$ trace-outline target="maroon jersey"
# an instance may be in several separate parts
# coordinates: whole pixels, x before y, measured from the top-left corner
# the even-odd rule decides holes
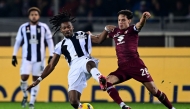
[[[138,43],[138,39],[139,39],[138,35],[138,31],[134,25],[130,26],[127,29],[121,30],[119,28],[115,28],[114,31],[109,33],[109,37],[114,39],[116,48],[116,53],[118,60],[118,65],[121,65],[126,63],[130,59],[139,57],[139,55],[137,51]]]

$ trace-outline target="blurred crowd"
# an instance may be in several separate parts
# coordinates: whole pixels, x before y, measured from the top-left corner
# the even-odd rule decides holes
[[[142,12],[147,11],[152,12],[150,13],[154,16],[152,17],[163,16],[167,16],[171,15],[176,16],[190,17],[190,0],[58,0],[59,2],[59,10],[63,9],[61,8],[63,7],[67,9],[71,9],[73,15],[77,16],[78,17],[110,17],[117,16],[117,12],[120,10],[124,9],[128,9],[132,11],[136,17],[137,17],[141,16]],[[48,17],[53,16],[55,11],[55,7],[54,0],[0,0],[0,17],[26,17],[27,15],[27,9],[30,7],[35,6],[40,8],[41,10],[41,16],[44,17]]]

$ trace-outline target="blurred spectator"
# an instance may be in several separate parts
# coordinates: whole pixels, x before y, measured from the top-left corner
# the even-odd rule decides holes
[[[23,0],[22,3],[22,11],[21,9],[22,13],[22,16],[28,16],[28,12],[26,11],[30,8],[29,4],[29,0]]]
[[[92,11],[92,16],[96,17],[100,17],[103,16],[103,11],[102,13],[103,8],[102,4],[102,0],[91,0],[90,4],[90,8]]]
[[[190,3],[188,6],[188,11],[187,18],[189,18],[190,20]]]
[[[0,0],[0,17],[7,17],[8,15],[8,10],[7,5],[5,1],[6,0]]]
[[[159,2],[156,0],[152,0],[151,8],[152,16],[155,17],[153,16],[157,17],[162,16],[162,12],[161,11]]]
[[[126,9],[131,10],[133,5],[131,1],[132,0],[118,0],[118,6],[119,10],[123,10]]]
[[[141,2],[136,2],[136,3],[133,8],[134,16],[138,17],[139,19],[141,17],[142,13],[149,10],[148,7],[148,5],[146,1],[144,0],[139,1]]]
[[[78,7],[79,3],[78,4],[78,0],[68,0],[64,3],[66,4],[63,4],[63,7],[62,5],[60,11],[64,6],[64,9],[69,10],[71,10],[71,13],[74,15],[76,15],[76,11]]]
[[[115,0],[102,0],[102,5],[103,9],[102,12],[103,10],[103,15],[104,17],[108,17],[117,16],[118,9],[117,4],[118,6],[117,2],[119,1]]]
[[[173,11],[174,16],[185,16],[186,13],[184,7],[183,9],[183,5],[181,1],[177,1],[176,4],[176,6],[174,12]]]
[[[79,6],[77,7],[76,16],[79,17],[86,17],[88,14],[89,10],[88,9],[86,0],[79,0]]]
[[[185,16],[189,15],[188,12],[188,5],[190,2],[190,0],[59,0],[59,5],[58,5],[61,11],[62,7],[63,7],[68,10],[71,10],[72,14],[80,17],[84,16],[101,17],[110,17],[117,16],[117,12],[120,10],[124,9],[128,9],[134,12],[134,16],[137,17],[141,16],[142,12],[146,11],[150,11],[151,12],[153,16],[159,16],[157,17],[164,16],[168,16],[168,13],[172,13],[175,16]],[[0,17],[20,17],[27,16],[27,9],[34,6],[39,7],[42,11],[41,16],[44,17],[48,17],[53,15],[54,13],[54,0],[0,0]]]
[[[15,0],[9,5],[11,6],[9,6],[11,11],[9,12],[9,16],[12,17],[18,17],[22,16],[22,1],[20,0]]]
[[[41,11],[41,16],[45,17],[52,16],[53,16],[53,9],[51,8],[52,4],[51,6],[52,3],[53,5],[52,0],[37,0],[37,7],[39,7]]]

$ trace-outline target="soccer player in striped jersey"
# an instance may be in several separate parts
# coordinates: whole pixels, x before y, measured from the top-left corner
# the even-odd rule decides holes
[[[33,81],[36,81],[37,79],[41,74],[44,68],[45,62],[45,41],[47,42],[49,50],[50,56],[48,62],[52,59],[54,46],[51,32],[49,28],[45,23],[39,22],[40,14],[40,10],[36,7],[32,7],[28,10],[29,18],[30,22],[27,22],[21,25],[17,33],[16,40],[14,47],[13,55],[12,60],[12,65],[16,67],[17,62],[17,58],[16,56],[19,49],[22,41],[25,43],[22,46],[22,61],[20,70],[21,80],[21,86],[20,86],[23,93],[23,99],[21,104],[24,108],[26,106],[28,94],[27,96],[27,81],[29,77],[29,74],[32,73],[33,79]],[[30,109],[33,109],[37,94],[39,90],[39,84],[31,89],[31,95],[29,105]]]
[[[50,19],[50,23],[54,25],[53,28],[55,28],[57,33],[57,31],[59,31],[63,34],[64,38],[56,45],[54,51],[54,55],[51,61],[46,67],[41,76],[31,85],[27,88],[29,89],[35,86],[40,83],[40,81],[46,77],[53,71],[59,60],[62,53],[65,57],[67,61],[70,68],[68,75],[68,85],[69,85],[68,89],[69,101],[71,105],[72,105],[74,109],[78,109],[80,102],[80,98],[83,90],[87,85],[87,81],[91,76],[99,83],[102,90],[106,90],[107,86],[106,85],[106,79],[100,72],[97,68],[98,64],[98,60],[90,56],[92,47],[91,43],[93,42],[95,43],[99,43],[99,39],[92,39],[91,36],[86,33],[82,31],[74,32],[73,31],[74,28],[72,24],[75,20],[73,20],[75,19],[70,17],[70,12],[63,10],[62,12]]]

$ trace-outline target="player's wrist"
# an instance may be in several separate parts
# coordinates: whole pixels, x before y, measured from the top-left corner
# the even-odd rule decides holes
[[[39,76],[37,80],[42,81],[43,80],[41,76],[40,77]]]
[[[108,30],[106,26],[105,26],[104,30],[108,32],[110,32],[110,30]]]

